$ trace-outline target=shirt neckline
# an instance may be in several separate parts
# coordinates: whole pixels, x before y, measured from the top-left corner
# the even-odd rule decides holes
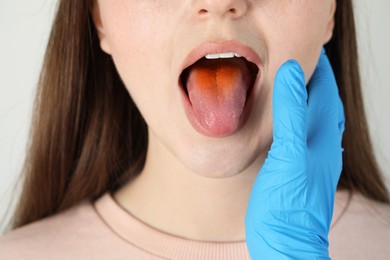
[[[108,191],[101,198],[94,202],[94,207],[98,214],[109,228],[120,238],[144,251],[157,256],[168,259],[251,259],[245,241],[231,242],[212,242],[192,240],[172,235],[156,229],[150,226],[138,219],[120,206]]]

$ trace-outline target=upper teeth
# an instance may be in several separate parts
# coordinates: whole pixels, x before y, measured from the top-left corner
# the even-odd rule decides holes
[[[204,57],[207,59],[213,59],[226,58],[241,57],[243,56],[237,53],[231,52],[226,52],[228,53],[223,53],[209,54]]]

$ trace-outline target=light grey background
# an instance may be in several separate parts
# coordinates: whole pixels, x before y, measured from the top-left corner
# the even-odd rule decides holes
[[[4,215],[10,200],[12,191],[24,160],[35,88],[42,63],[43,56],[51,25],[57,0],[0,0],[0,218]],[[390,134],[390,87],[390,16],[388,12],[390,8],[390,1],[386,0],[355,0],[359,43],[359,49],[361,56],[360,62],[363,79],[365,102],[373,142],[380,165],[387,177],[387,183],[390,189]],[[0,234],[2,230],[0,226]]]

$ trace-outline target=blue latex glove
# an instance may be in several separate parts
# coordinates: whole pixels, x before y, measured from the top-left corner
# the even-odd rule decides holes
[[[252,259],[330,259],[328,251],[328,235],[333,212],[334,198],[342,167],[342,148],[341,144],[344,127],[344,117],[343,106],[338,94],[337,84],[331,67],[324,49],[313,76],[306,89],[304,73],[296,61],[291,60],[282,65],[275,77],[273,99],[273,142],[267,158],[255,181],[250,197],[245,219],[246,231],[246,241]]]

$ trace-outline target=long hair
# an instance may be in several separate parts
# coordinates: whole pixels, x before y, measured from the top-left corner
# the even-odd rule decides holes
[[[107,191],[114,191],[140,173],[145,161],[147,145],[147,126],[121,80],[110,57],[101,50],[98,37],[92,21],[90,0],[72,1],[62,0],[59,4],[49,41],[39,82],[29,145],[23,173],[24,182],[11,227],[16,228],[46,217],[68,208],[85,199],[94,200]],[[345,107],[346,125],[343,142],[344,152],[343,168],[338,188],[358,191],[367,197],[382,202],[389,203],[389,195],[376,162],[369,136],[362,98],[352,0],[339,1],[335,17],[335,28],[333,37],[326,47],[339,87],[339,91]]]

